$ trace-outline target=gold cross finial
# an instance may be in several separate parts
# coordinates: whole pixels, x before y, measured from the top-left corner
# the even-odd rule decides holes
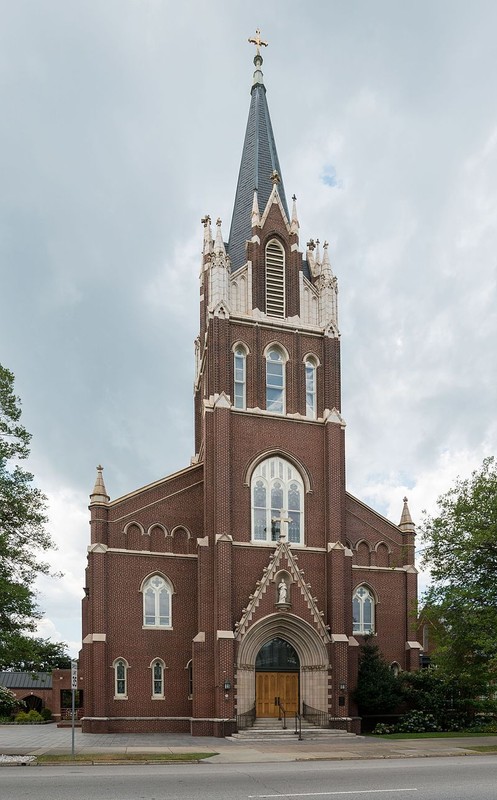
[[[262,40],[260,36],[260,29],[256,29],[256,33],[255,37],[249,38],[247,42],[254,44],[256,47],[256,55],[260,55],[260,46],[268,47],[268,43]]]

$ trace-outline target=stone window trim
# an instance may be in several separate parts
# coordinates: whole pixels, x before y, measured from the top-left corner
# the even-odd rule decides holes
[[[256,542],[278,542],[281,532],[285,533],[285,539],[290,543],[301,544],[305,543],[305,485],[299,470],[279,454],[260,461],[252,473],[250,485],[251,520],[251,541]]]
[[[355,605],[358,618],[354,620],[354,610],[353,613],[353,635],[367,635],[376,633],[376,608],[379,603],[377,594],[373,588],[366,583],[362,582],[354,588],[352,596],[353,609]]]
[[[264,352],[264,356],[266,364],[265,371],[265,410],[272,414],[279,415],[286,415],[286,365],[289,360],[289,354],[285,347],[277,342],[273,342],[265,347]]]
[[[262,462],[276,456],[290,463],[299,473],[304,485],[305,494],[312,494],[313,492],[310,473],[301,461],[291,454],[284,450],[276,449],[270,449],[258,454],[247,466],[244,477],[244,485],[248,487],[251,485],[253,473]]]
[[[128,661],[122,657],[118,657],[112,662],[112,667],[114,674],[114,700],[128,700],[128,676],[127,674],[130,667]]]
[[[151,662],[149,667],[151,671],[151,677],[152,691],[151,700],[165,700],[165,671],[167,668],[162,658],[154,658]]]
[[[233,358],[233,406],[238,410],[246,410],[247,380],[247,357],[250,351],[245,343],[238,341],[232,346]]]
[[[142,628],[148,630],[156,629],[164,631],[173,629],[172,620],[172,599],[175,592],[174,587],[170,579],[163,572],[155,571],[144,578],[140,587],[140,592],[143,598],[142,608],[143,620]]]
[[[317,372],[319,365],[319,359],[313,354],[308,354],[303,358],[304,368],[305,394],[306,403],[305,416],[310,419],[316,419],[318,415],[317,412]]]
[[[193,661],[191,658],[186,664],[185,668],[188,672],[188,700],[193,700]]]

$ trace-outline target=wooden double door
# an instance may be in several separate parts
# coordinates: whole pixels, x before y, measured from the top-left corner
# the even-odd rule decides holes
[[[292,672],[256,671],[256,717],[279,717],[278,698],[287,715],[294,715],[299,709],[299,674],[296,670]]]

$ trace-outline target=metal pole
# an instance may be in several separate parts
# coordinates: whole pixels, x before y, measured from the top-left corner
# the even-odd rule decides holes
[[[72,713],[71,715],[72,719],[71,734],[71,754],[74,759],[75,745],[75,694],[77,687],[77,661],[73,660],[71,663],[71,709]]]

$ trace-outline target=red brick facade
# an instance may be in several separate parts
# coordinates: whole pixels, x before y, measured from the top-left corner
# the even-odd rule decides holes
[[[334,726],[358,730],[351,694],[355,684],[361,633],[353,623],[352,596],[358,585],[366,587],[374,601],[374,630],[386,659],[404,669],[417,669],[418,650],[413,612],[416,600],[413,524],[396,526],[348,494],[345,485],[345,441],[340,399],[340,344],[333,301],[336,291],[326,251],[321,259],[311,242],[306,263],[298,247],[298,222],[286,218],[276,183],[266,208],[252,214],[252,237],[247,243],[247,265],[237,273],[231,271],[219,228],[214,242],[208,217],[205,221],[195,393],[195,458],[192,466],[114,501],[108,501],[100,472],[91,501],[91,533],[83,614],[82,664],[85,676],[85,731],[190,731],[195,735],[226,735],[235,729],[237,716],[250,711],[256,703],[256,658],[262,647],[277,637],[291,644],[299,661],[299,702],[328,713]],[[280,459],[273,469],[292,470],[302,491],[300,542],[291,543],[283,521],[273,542],[266,527],[267,542],[255,538],[255,470],[270,459]],[[285,314],[279,317],[267,313],[267,244],[273,240],[283,247]],[[171,595],[171,624],[147,625],[143,595],[153,575],[167,582]],[[267,407],[267,352],[274,344],[284,356],[284,413],[272,413]],[[244,402],[234,407],[234,350],[242,344],[245,354]],[[307,414],[305,360],[311,356],[315,365],[316,412]],[[163,690],[154,696],[153,664],[158,658],[163,666]],[[303,312],[305,291],[325,312]],[[285,585],[285,603],[277,592],[282,580]]]

